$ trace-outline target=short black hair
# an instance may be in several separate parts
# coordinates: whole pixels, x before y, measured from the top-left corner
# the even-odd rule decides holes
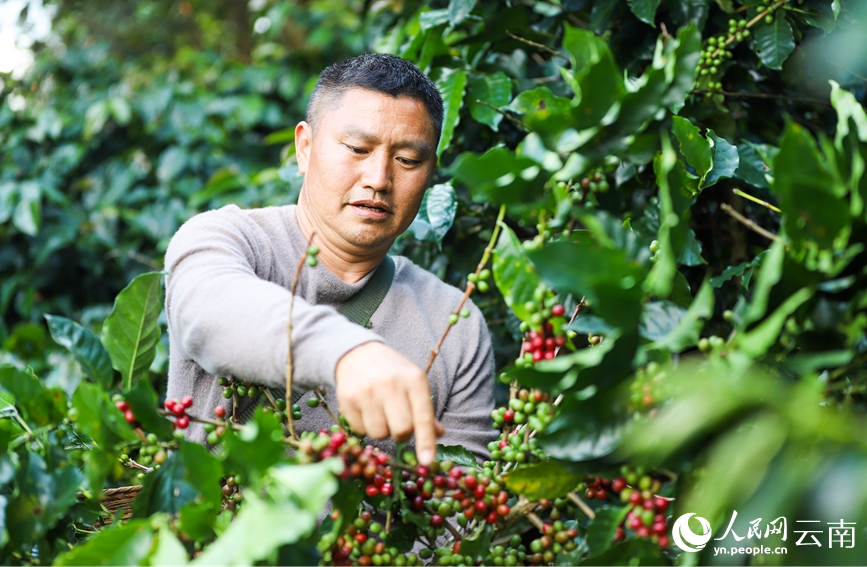
[[[407,96],[418,100],[423,103],[428,111],[438,141],[442,130],[443,114],[443,102],[439,91],[434,83],[412,63],[394,55],[379,53],[372,53],[354,57],[337,62],[327,67],[321,74],[311,95],[306,112],[306,120],[315,130],[315,123],[324,105],[339,99],[351,88],[360,88],[387,94],[393,97]]]

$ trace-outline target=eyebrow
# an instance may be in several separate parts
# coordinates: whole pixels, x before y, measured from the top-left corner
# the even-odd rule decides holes
[[[349,125],[341,130],[341,133],[354,137],[367,143],[374,144],[380,143],[380,139],[373,134],[357,126]],[[394,147],[398,149],[406,148],[416,151],[425,156],[429,155],[431,151],[431,146],[427,141],[421,140],[404,140],[396,143]]]

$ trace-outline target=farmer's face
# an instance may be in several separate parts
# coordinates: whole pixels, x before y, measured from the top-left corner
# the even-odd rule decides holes
[[[305,176],[299,200],[314,230],[331,245],[347,252],[364,254],[388,249],[397,236],[406,230],[417,214],[425,191],[436,166],[436,136],[428,111],[421,101],[405,96],[395,98],[385,94],[355,87],[346,92],[340,100],[320,112],[314,131],[309,123],[301,122],[296,128],[297,158],[300,172]]]

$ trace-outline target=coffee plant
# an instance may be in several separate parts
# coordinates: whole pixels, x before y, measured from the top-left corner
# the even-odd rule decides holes
[[[862,564],[867,516],[867,371],[867,112],[867,6],[835,0],[578,0],[522,1],[460,0],[326,3],[55,0],[52,39],[34,46],[35,64],[25,75],[2,75],[0,118],[0,559],[5,564],[188,564],[499,565],[596,564]],[[440,445],[435,463],[421,466],[408,446],[388,455],[352,433],[322,394],[296,406],[254,383],[221,377],[226,399],[265,398],[249,423],[239,424],[225,408],[165,398],[166,344],[161,299],[162,253],[179,224],[197,212],[233,203],[249,207],[292,203],[300,187],[291,135],[319,69],[336,59],[370,50],[391,52],[413,61],[439,85],[446,106],[439,169],[416,220],[393,248],[471,295],[488,319],[497,353],[498,407],[490,417],[499,435],[483,456]],[[752,519],[788,518],[791,541],[786,555],[718,555],[734,538],[692,554],[675,545],[673,521],[689,512],[706,519],[718,539],[730,529],[752,546],[780,541],[748,529]],[[837,522],[856,523],[853,548],[796,546],[796,521]],[[308,412],[330,412],[332,429],[295,435],[294,422]],[[183,439],[190,421],[203,422],[214,452]],[[462,301],[443,333],[469,313]],[[318,262],[312,246],[299,268]]]

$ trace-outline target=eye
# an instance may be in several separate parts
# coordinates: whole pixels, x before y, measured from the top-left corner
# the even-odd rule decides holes
[[[367,153],[364,149],[346,144],[344,145],[353,153],[357,155],[363,155]]]
[[[422,162],[418,160],[414,160],[406,158],[399,157],[398,160],[399,161],[403,164],[408,166],[415,167],[421,164]]]

